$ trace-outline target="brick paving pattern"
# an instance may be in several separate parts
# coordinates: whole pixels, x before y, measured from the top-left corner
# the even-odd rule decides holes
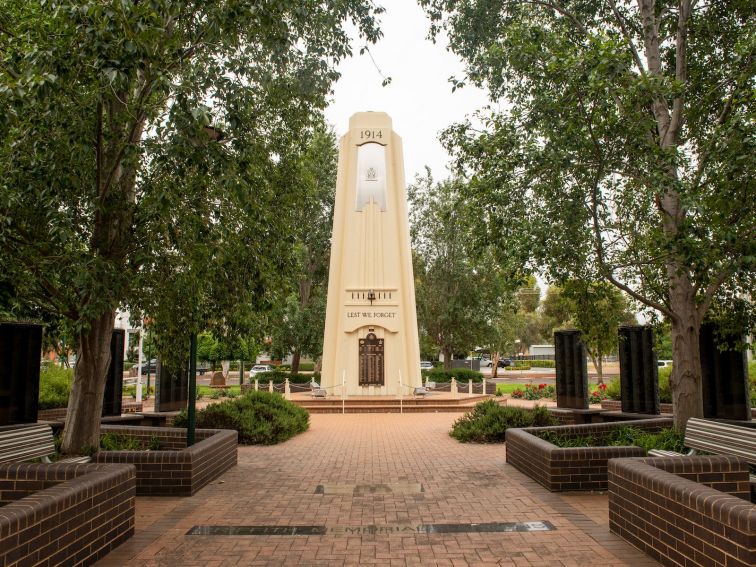
[[[189,567],[280,565],[392,565],[495,566],[649,566],[657,564],[608,531],[608,500],[604,494],[553,494],[505,463],[505,446],[460,444],[447,435],[456,414],[390,414],[312,415],[310,430],[283,444],[270,447],[240,447],[238,465],[190,498],[137,497],[136,535],[97,564],[102,567],[119,565]],[[426,534],[362,534],[336,529],[333,534],[312,536],[189,536],[185,533],[194,525],[314,525],[332,528],[458,523],[521,522],[549,520],[557,529],[549,532]],[[353,489],[351,485],[392,484],[392,490]],[[413,488],[421,483],[422,492]]]

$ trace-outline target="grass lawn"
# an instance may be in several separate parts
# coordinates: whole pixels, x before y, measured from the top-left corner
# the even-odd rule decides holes
[[[524,386],[520,384],[513,384],[497,383],[496,388],[496,392],[503,394],[511,394],[515,390],[520,389],[524,389]]]
[[[221,388],[212,388],[207,385],[197,385],[198,393],[204,396],[209,396],[212,392],[216,391],[221,390],[235,391],[236,393],[240,393],[240,387],[237,383],[237,385],[231,385]]]

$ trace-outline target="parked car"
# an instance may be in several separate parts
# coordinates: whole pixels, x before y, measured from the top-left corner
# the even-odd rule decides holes
[[[157,359],[153,359],[148,362],[147,361],[143,362],[141,372],[142,375],[145,376],[149,373],[149,374],[154,375],[156,374],[157,364]],[[138,369],[137,372],[138,374]]]
[[[269,372],[274,370],[273,366],[267,365],[256,365],[251,368],[250,373],[250,378],[254,378],[258,374],[265,372]]]
[[[672,360],[659,360],[658,359],[657,364],[659,368],[670,367],[674,364]]]
[[[420,364],[420,370],[429,370],[433,369],[433,365],[432,362],[428,361],[421,361]]]
[[[508,358],[500,358],[498,362],[498,367],[500,368],[504,368],[512,365],[512,360]]]

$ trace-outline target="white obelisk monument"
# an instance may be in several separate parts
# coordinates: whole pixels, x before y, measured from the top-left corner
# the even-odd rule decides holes
[[[361,112],[351,116],[348,132],[342,137],[340,145],[331,250],[328,294],[321,382],[330,395],[375,395],[394,396],[411,394],[413,388],[421,386],[419,346],[401,138],[393,131],[391,118],[383,112]],[[346,387],[342,393],[342,380]]]

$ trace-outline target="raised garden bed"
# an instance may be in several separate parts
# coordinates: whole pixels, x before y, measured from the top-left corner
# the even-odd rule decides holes
[[[609,462],[609,517],[611,530],[664,565],[707,565],[722,567],[749,567],[756,564],[756,506],[749,502],[750,495],[748,465],[744,460],[728,456],[695,456],[678,458],[617,459]]]
[[[122,426],[108,426],[102,425],[101,434],[111,433],[130,436],[138,439],[147,447],[155,437],[159,442],[160,450],[144,451],[99,451],[94,457],[94,461],[101,463],[122,463],[131,464],[136,467],[136,495],[169,496],[190,496],[229,469],[237,464],[237,431],[210,429],[197,429],[196,434],[196,442],[192,447],[186,448],[186,430],[177,428]]]
[[[609,459],[624,457],[645,457],[645,452],[642,448],[633,446],[591,447],[581,447],[561,448],[539,437],[540,433],[549,431],[566,437],[605,437],[619,427],[629,426],[648,431],[658,431],[673,424],[670,418],[654,419],[562,426],[516,429],[509,429],[506,433],[506,458],[507,462],[545,487],[552,492],[567,491],[606,491],[608,486],[607,475],[607,464]]]
[[[60,463],[54,464],[14,464],[0,464],[0,565],[91,565],[133,535],[135,522],[135,467],[125,465],[81,464]]]

